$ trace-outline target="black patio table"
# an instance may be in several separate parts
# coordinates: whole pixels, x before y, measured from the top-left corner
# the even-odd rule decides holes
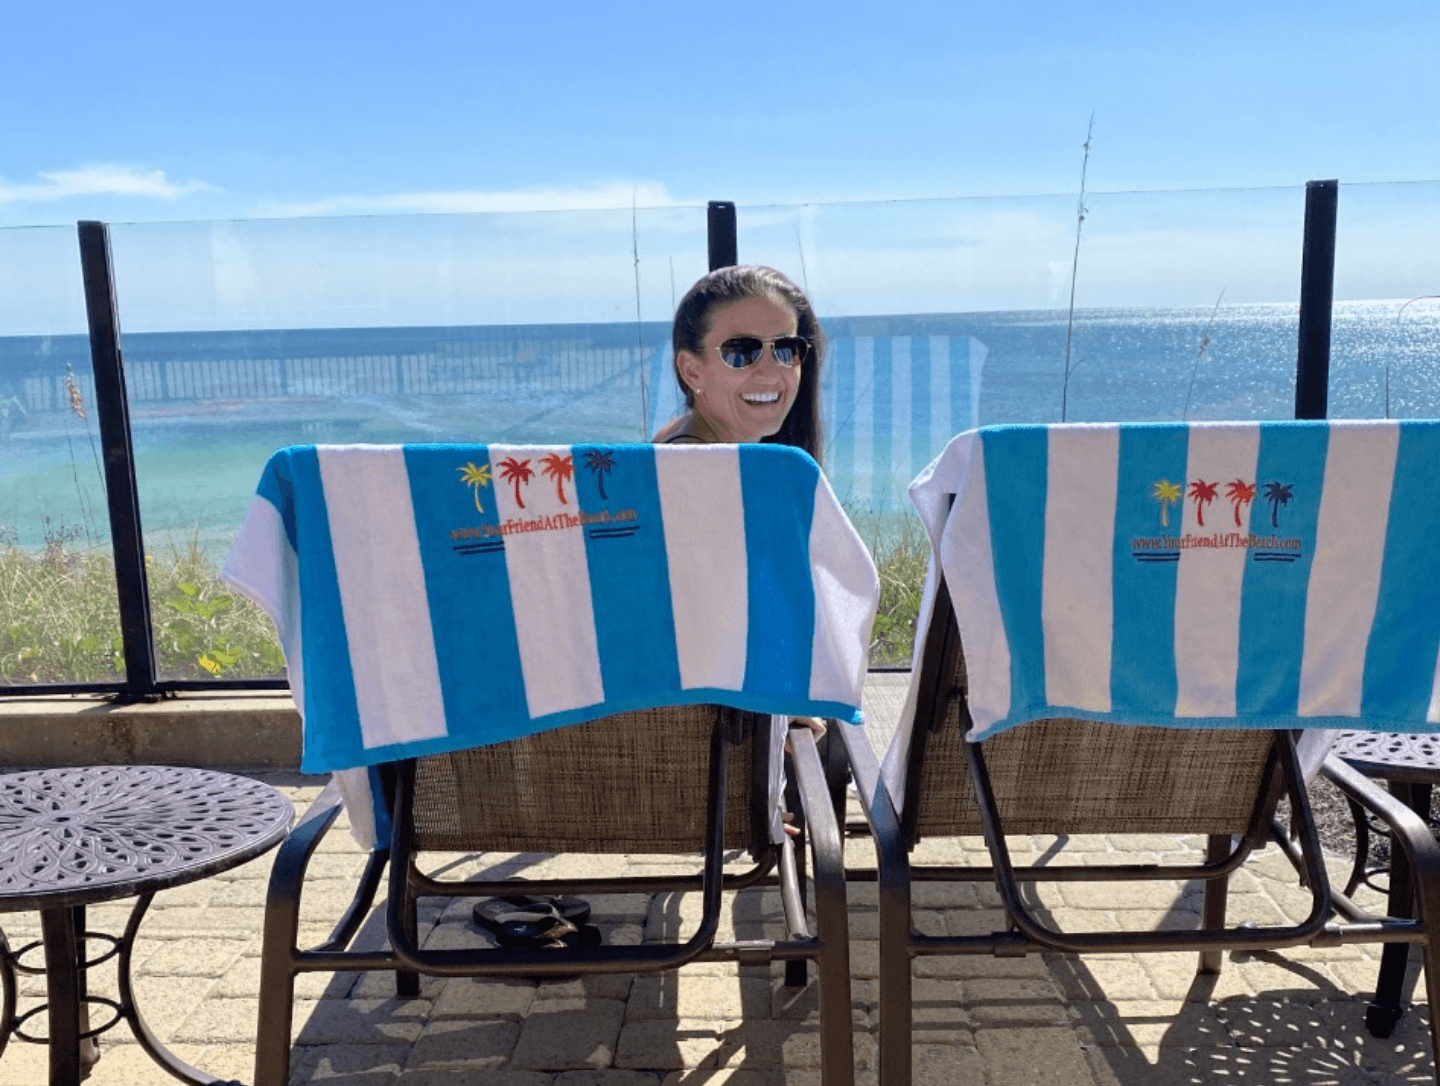
[[[50,1086],[74,1086],[98,1059],[97,1036],[124,1020],[140,1045],[165,1069],[182,1080],[207,1086],[221,1081],[193,1067],[169,1052],[148,1028],[135,1003],[130,963],[137,930],[156,892],[234,868],[280,843],[294,818],[291,802],[266,783],[217,771],[161,766],[98,766],[33,770],[0,775],[0,912],[40,911],[42,939],[13,951],[0,932],[0,978],[4,988],[0,1011],[0,1056],[11,1038],[49,1045]],[[138,896],[122,936],[86,931],[86,905]],[[47,1002],[17,1015],[17,974],[43,974],[47,977]],[[86,971],[115,957],[119,1000],[87,993]],[[48,1011],[48,1037],[37,1036],[26,1024],[43,1011]],[[88,1021],[92,1004],[110,1009],[109,1019],[92,1028]],[[24,964],[20,958],[43,945],[44,968]],[[99,955],[89,959],[84,949],[91,943],[107,944]]]
[[[1331,752],[1368,777],[1384,780],[1390,792],[1426,820],[1430,819],[1431,787],[1440,782],[1440,734],[1346,731],[1340,733]],[[1391,847],[1389,864],[1371,866],[1368,859],[1371,825],[1363,809],[1352,798],[1349,802],[1356,833],[1355,859],[1344,893],[1349,897],[1361,883],[1388,895],[1388,915],[1402,917],[1414,914],[1412,874],[1401,850]],[[1374,997],[1366,1013],[1367,1026],[1376,1037],[1390,1037],[1403,1012],[1405,980],[1409,955],[1409,943],[1399,942],[1385,944]],[[1375,877],[1388,874],[1388,887]]]

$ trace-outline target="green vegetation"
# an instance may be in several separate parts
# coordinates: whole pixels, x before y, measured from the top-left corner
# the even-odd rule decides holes
[[[852,516],[874,559],[880,576],[881,596],[871,638],[871,666],[908,666],[911,661],[913,643],[931,545],[922,526],[913,516],[890,518],[860,515]]]
[[[80,528],[47,525],[42,551],[19,548],[14,530],[0,526],[0,684],[107,681],[122,678],[124,670],[114,569],[110,554],[82,546]],[[219,563],[199,543],[198,532],[185,546],[146,559],[158,662],[162,678],[225,678],[281,676],[284,662],[268,616],[218,578]],[[908,665],[930,545],[916,520],[860,516],[855,519],[880,568],[881,599],[872,637],[872,665]]]
[[[124,671],[114,567],[109,553],[75,547],[79,529],[46,525],[44,548],[38,552],[19,548],[14,531],[0,526],[0,683],[93,682],[120,679]],[[187,547],[147,560],[158,665],[163,678],[262,677],[283,675],[283,659],[268,616],[218,579],[218,566],[193,539]]]

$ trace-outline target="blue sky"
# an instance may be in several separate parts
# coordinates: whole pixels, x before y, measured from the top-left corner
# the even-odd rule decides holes
[[[1440,290],[1439,4],[1432,0],[1206,0],[1000,3],[740,0],[709,5],[649,0],[496,2],[263,0],[225,6],[153,1],[22,3],[7,12],[0,80],[0,227],[56,227],[0,231],[0,334],[47,334],[84,328],[73,225],[80,218],[110,221],[126,330],[662,319],[704,265],[704,202],[724,198],[741,204],[741,260],[773,264],[805,283],[823,314],[1059,309],[1069,304],[1082,144],[1094,116],[1077,306],[1292,304],[1297,296],[1305,181],[1333,177],[1343,182],[1336,285],[1340,299],[1408,299]],[[545,209],[567,215],[453,215]]]
[[[158,2],[40,4],[26,0],[7,11],[0,97],[0,225],[266,217],[287,215],[629,206],[731,199],[746,205],[899,197],[1016,196],[1075,192],[1087,121],[1096,116],[1089,183],[1097,191],[1293,186],[1321,176],[1356,182],[1440,179],[1440,82],[1433,53],[1440,36],[1440,4],[1279,0],[1179,2],[896,3],[509,2],[253,2],[223,5]]]

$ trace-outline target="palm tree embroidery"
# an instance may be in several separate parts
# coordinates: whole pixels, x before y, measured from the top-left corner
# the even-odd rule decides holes
[[[1235,525],[1240,528],[1242,524],[1240,514],[1241,506],[1250,504],[1256,496],[1256,485],[1237,479],[1226,485],[1226,496],[1233,503]]]
[[[489,484],[491,480],[489,465],[477,466],[472,462],[468,462],[465,466],[457,469],[462,478],[462,483],[471,487],[474,495],[474,503],[478,511],[483,513],[484,509],[480,501],[480,488]]]
[[[529,468],[530,460],[518,460],[513,457],[509,457],[500,462],[498,466],[503,479],[513,484],[516,502],[519,508],[526,508],[520,493],[520,483],[528,483],[535,473]]]
[[[574,471],[573,456],[562,456],[558,454],[548,454],[540,459],[544,467],[542,473],[548,477],[555,479],[557,492],[561,504],[568,504],[563,488],[563,483],[572,477]]]
[[[1278,528],[1278,508],[1288,504],[1293,496],[1293,485],[1280,483],[1276,481],[1266,484],[1263,491],[1265,500],[1271,503],[1272,510],[1271,521],[1273,527]]]
[[[586,468],[597,476],[600,496],[602,500],[608,500],[604,485],[604,478],[615,466],[612,452],[591,449],[583,454]]]
[[[1206,482],[1202,480],[1196,480],[1190,484],[1189,497],[1195,501],[1197,513],[1197,523],[1199,527],[1204,527],[1203,508],[1217,497],[1218,484]]]
[[[1168,510],[1171,505],[1182,498],[1182,486],[1163,479],[1154,483],[1152,490],[1152,496],[1160,505],[1160,522],[1162,528],[1168,527]]]

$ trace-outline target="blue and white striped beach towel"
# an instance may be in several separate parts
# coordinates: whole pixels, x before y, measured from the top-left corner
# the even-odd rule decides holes
[[[991,427],[962,434],[914,481],[910,491],[941,561],[957,614],[967,666],[974,740],[1033,719],[1057,716],[1181,726],[1336,727],[1376,730],[1434,730],[1440,723],[1440,549],[1440,422],[1389,421],[1079,425]]]
[[[222,575],[269,613],[277,627],[304,727],[303,770],[316,772],[366,766],[397,758],[490,744],[616,712],[662,705],[716,702],[763,713],[830,717],[857,723],[879,582],[872,561],[812,459],[784,446],[565,445],[291,446],[272,455]]]

